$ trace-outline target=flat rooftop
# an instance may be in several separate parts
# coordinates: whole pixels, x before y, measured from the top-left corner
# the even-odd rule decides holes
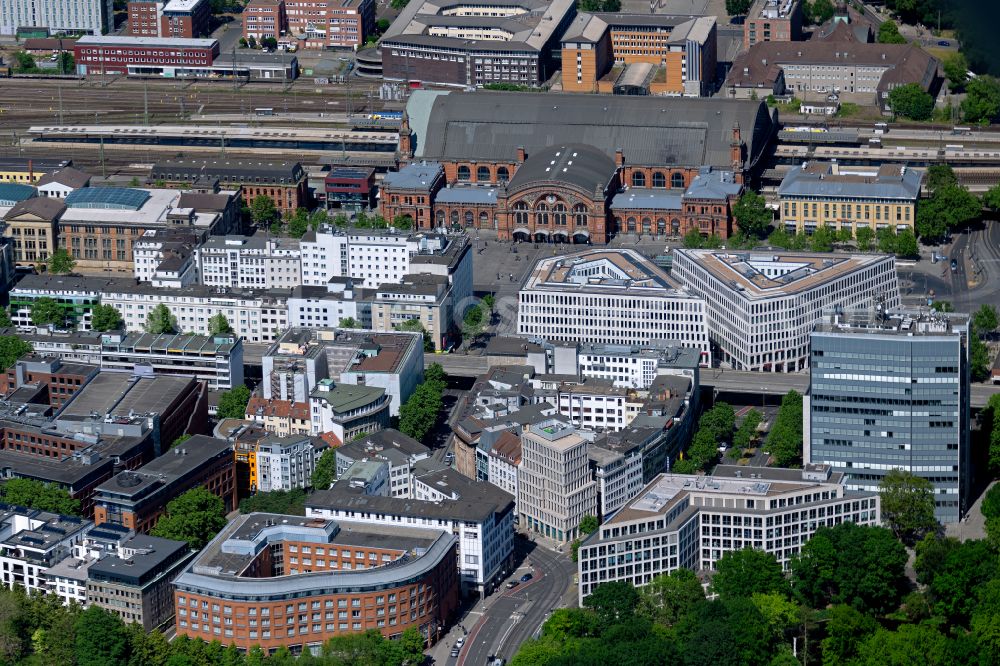
[[[675,256],[689,259],[748,300],[758,300],[806,292],[834,280],[887,261],[894,262],[892,255],[868,254],[802,253],[749,251],[737,252],[722,250],[704,250],[678,249]]]
[[[636,251],[627,250],[588,250],[559,257],[544,258],[538,261],[524,282],[522,290],[538,290],[591,292],[600,293],[628,293],[636,295],[661,295],[682,298],[696,297],[678,289],[664,271]]]
[[[72,397],[70,401],[58,415],[58,419],[79,420],[94,418],[94,414],[103,419],[105,415],[126,418],[131,414],[139,415],[160,412],[163,408],[172,404],[181,393],[189,387],[193,380],[189,378],[163,375],[151,377],[136,377],[131,374],[105,371],[100,373]]]
[[[881,313],[877,312],[848,314],[832,314],[817,324],[814,330],[818,333],[844,334],[843,333],[891,336],[931,336],[952,335],[969,330],[969,315],[954,313],[941,313],[928,309],[902,309]]]

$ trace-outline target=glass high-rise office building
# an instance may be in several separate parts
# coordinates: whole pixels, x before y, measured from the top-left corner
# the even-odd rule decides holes
[[[911,311],[880,312],[876,307],[870,312],[831,315],[816,326],[811,336],[811,375],[805,415],[804,461],[827,464],[847,475],[847,488],[877,492],[882,478],[892,469],[899,468],[930,480],[934,489],[936,518],[942,522],[957,522],[966,507],[969,472],[969,431],[970,397],[968,352],[969,316]]]

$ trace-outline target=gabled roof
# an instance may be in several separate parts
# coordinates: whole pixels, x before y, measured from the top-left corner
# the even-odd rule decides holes
[[[60,184],[75,189],[86,187],[90,183],[91,175],[71,167],[66,167],[57,171],[48,173],[44,175],[39,179],[37,184],[39,187],[53,183]]]
[[[4,216],[4,220],[12,220],[26,214],[35,216],[43,220],[51,222],[57,220],[65,210],[65,206],[61,200],[44,197],[33,197],[19,202],[9,209],[9,210]]]
[[[573,185],[587,192],[591,193],[598,189],[603,192],[608,185],[616,170],[615,163],[608,155],[590,146],[579,144],[564,144],[543,149],[529,156],[525,163],[519,167],[510,183],[510,191],[541,181],[554,181]]]

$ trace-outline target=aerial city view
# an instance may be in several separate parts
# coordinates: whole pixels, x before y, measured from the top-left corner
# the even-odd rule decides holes
[[[0,0],[0,666],[1000,666],[1000,43],[996,0]]]

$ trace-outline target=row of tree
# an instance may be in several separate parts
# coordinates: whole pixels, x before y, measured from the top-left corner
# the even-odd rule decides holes
[[[802,459],[803,435],[803,398],[796,390],[790,390],[782,399],[781,405],[768,433],[767,442],[768,451],[773,459],[775,466],[786,467]]]
[[[735,412],[730,404],[723,402],[719,402],[702,414],[698,422],[698,428],[684,456],[673,464],[672,471],[681,474],[692,474],[700,470],[707,472],[709,467],[713,465],[718,457],[718,447],[732,438],[735,422]]]
[[[141,624],[126,624],[117,616],[94,605],[84,610],[78,605],[62,606],[59,596],[46,594],[27,595],[20,587],[12,589],[0,586],[0,663],[21,666],[57,665],[67,666],[399,666],[423,662],[423,638],[416,628],[407,629],[398,640],[387,640],[377,630],[332,638],[324,644],[318,657],[308,653],[296,658],[285,647],[270,655],[258,646],[244,654],[233,645],[225,646],[218,641],[206,642],[184,636],[169,641],[160,630],[145,631]]]
[[[424,381],[418,385],[406,402],[401,405],[399,417],[399,430],[418,441],[423,442],[436,426],[440,417],[443,404],[443,394],[446,387],[446,374],[440,364],[434,363],[426,368],[424,372]]]
[[[954,56],[945,62],[946,72],[950,72],[949,85],[955,90],[964,89],[965,96],[959,107],[963,121],[976,124],[988,124],[1000,117],[1000,80],[986,75],[969,80],[965,72],[960,73],[962,67],[967,67],[968,63],[960,56]],[[908,83],[892,89],[888,97],[889,108],[895,116],[917,121],[931,120],[934,116],[934,98],[917,83]]]
[[[69,492],[56,485],[32,479],[11,478],[0,485],[0,502],[23,507],[65,515],[80,516],[80,502],[70,496]]]

